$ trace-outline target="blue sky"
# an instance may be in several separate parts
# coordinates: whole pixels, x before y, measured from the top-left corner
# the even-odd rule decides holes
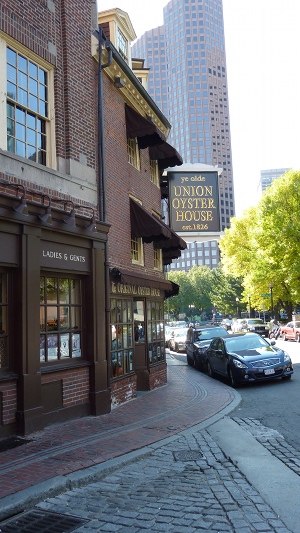
[[[300,171],[300,157],[299,134],[300,116],[299,93],[300,76],[299,69],[300,43],[299,38],[300,0],[223,0],[228,83],[234,184],[235,190],[236,214],[240,215],[244,209],[256,204],[259,198],[257,188],[260,177],[260,170],[271,168],[292,168]],[[138,37],[146,31],[163,23],[163,7],[167,4],[167,0],[152,0],[150,9],[145,9],[145,3],[140,0],[98,0],[98,9],[102,10],[117,7],[127,12]]]

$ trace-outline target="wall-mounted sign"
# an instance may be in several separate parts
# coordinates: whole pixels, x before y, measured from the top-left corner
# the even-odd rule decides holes
[[[172,229],[177,233],[184,232],[220,232],[219,192],[218,183],[218,171],[189,172],[179,171],[174,172],[170,171],[168,174],[169,181],[170,213],[170,224]]]
[[[90,258],[89,260],[90,250],[85,248],[80,248],[64,244],[42,241],[41,242],[41,267],[44,267],[60,269],[76,270],[86,272],[90,271]]]
[[[147,287],[129,284],[125,284],[112,282],[111,285],[111,292],[117,294],[124,294],[136,296],[146,296],[161,297],[161,293],[160,289],[152,287]]]

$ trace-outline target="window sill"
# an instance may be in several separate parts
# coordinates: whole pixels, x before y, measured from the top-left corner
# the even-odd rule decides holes
[[[10,381],[18,379],[18,375],[13,372],[9,371],[10,370],[1,369],[0,372],[0,382],[6,381]]]
[[[78,368],[90,366],[90,364],[88,361],[80,359],[75,361],[71,360],[67,361],[56,361],[52,363],[41,363],[41,374],[45,374],[63,371],[64,370],[69,370],[74,368]]]

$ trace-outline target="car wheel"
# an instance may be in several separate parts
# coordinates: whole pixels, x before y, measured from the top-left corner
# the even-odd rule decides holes
[[[207,361],[207,365],[206,366],[207,370],[207,374],[211,377],[213,378],[214,376],[214,372],[211,366],[209,361]]]
[[[285,333],[282,334],[282,339],[283,341],[287,341],[287,338]]]
[[[230,381],[232,387],[238,387],[238,382],[235,377],[233,372],[232,368],[229,368],[228,373],[228,374]]]
[[[291,373],[290,375],[282,376],[282,380],[290,380],[292,376]]]
[[[300,340],[300,335],[298,332],[296,335],[296,340],[295,338],[296,342],[298,342],[299,344]]]
[[[187,353],[187,362],[189,366],[194,367],[194,361]]]
[[[179,348],[177,343],[175,343],[175,350],[178,354],[179,351]]]

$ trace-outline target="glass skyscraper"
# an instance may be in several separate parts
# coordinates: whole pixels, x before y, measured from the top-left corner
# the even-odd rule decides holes
[[[228,96],[222,0],[170,0],[163,11],[164,24],[143,34],[132,47],[132,57],[145,58],[145,67],[150,68],[148,83],[148,92],[167,117],[172,126],[169,142],[179,151],[185,163],[203,163],[224,169],[219,179],[221,227],[222,230],[230,225],[230,217],[235,215]],[[194,264],[205,264],[213,268],[218,262],[216,255],[216,242],[212,245],[213,256],[207,249],[212,244],[197,243],[199,257],[194,259]],[[172,264],[172,268],[181,268],[187,271],[185,255],[189,253],[188,248],[179,260]]]

